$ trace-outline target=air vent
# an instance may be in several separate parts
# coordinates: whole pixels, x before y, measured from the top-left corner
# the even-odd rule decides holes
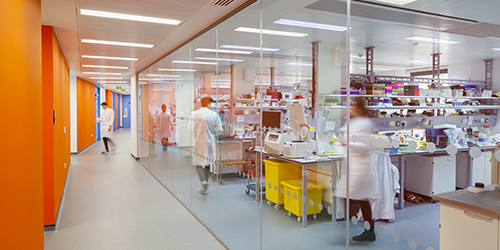
[[[233,0],[216,0],[210,5],[225,7],[232,3],[233,2],[235,1]]]

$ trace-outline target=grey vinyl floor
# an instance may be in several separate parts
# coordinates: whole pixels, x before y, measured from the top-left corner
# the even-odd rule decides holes
[[[195,169],[191,166],[189,154],[173,147],[163,148],[162,145],[143,142],[140,147],[149,152],[149,157],[141,157],[141,163],[177,197],[228,247],[235,250],[266,249],[346,249],[346,222],[332,222],[327,213],[322,213],[316,221],[309,217],[309,224],[307,228],[302,228],[294,216],[289,217],[288,212],[283,209],[277,210],[267,205],[265,199],[261,202],[256,202],[252,193],[248,195],[244,194],[246,179],[238,176],[223,177],[224,182],[221,186],[215,181],[210,181],[209,195],[203,196],[198,194],[199,180]],[[370,249],[387,250],[406,249],[435,250],[439,249],[439,203],[432,203],[412,204],[406,202],[405,210],[396,210],[396,219],[387,223],[383,222],[376,222],[377,240],[374,242],[357,242],[349,241],[349,249]],[[349,238],[363,231],[363,226],[361,222],[354,224],[349,220]]]
[[[99,153],[103,148],[102,141],[97,143],[78,155],[73,156],[66,190],[62,204],[56,230],[45,232],[45,250],[104,249],[226,249],[213,235],[138,162],[130,156],[130,129],[120,129],[115,132],[114,139],[118,146],[116,151],[104,156]]]

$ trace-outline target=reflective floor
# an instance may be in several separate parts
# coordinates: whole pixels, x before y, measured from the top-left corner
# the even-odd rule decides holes
[[[161,145],[144,142],[142,147],[148,146],[150,157],[141,157],[141,163],[168,188],[204,223],[231,249],[260,249],[260,203],[255,201],[253,192],[249,195],[244,194],[246,179],[238,176],[223,177],[224,185],[216,185],[215,181],[210,182],[209,194],[205,196],[198,194],[199,184],[197,173],[191,165],[189,157],[183,157],[178,149],[170,147],[166,151]],[[263,202],[262,209],[262,249],[345,249],[345,222],[332,222],[327,214],[318,216],[317,220],[309,219],[307,229],[302,229],[294,217],[289,217],[288,212],[283,209],[277,210]],[[376,242],[362,243],[350,241],[350,249],[378,249],[382,250],[399,249],[439,249],[439,203],[432,204],[428,202],[421,204],[413,204],[406,202],[404,210],[396,210],[396,220],[387,222],[376,222],[377,238]],[[355,225],[350,221],[350,237],[358,234],[364,230],[361,221]],[[410,248],[414,241],[418,247]]]
[[[226,249],[198,220],[153,177],[136,161],[130,155],[130,129],[119,129],[115,134],[115,140],[118,146],[117,150],[105,156],[99,154],[103,147],[102,142],[96,144],[77,156],[73,156],[64,200],[62,204],[57,230],[45,233],[45,249],[53,250],[58,249],[64,250],[73,249]]]

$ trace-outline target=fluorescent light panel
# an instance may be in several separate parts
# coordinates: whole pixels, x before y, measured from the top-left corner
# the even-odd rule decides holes
[[[380,2],[392,4],[399,5],[405,5],[409,3],[417,1],[418,0],[375,0],[376,2]]]
[[[220,58],[214,58],[200,57],[196,57],[193,59],[204,60],[212,60],[217,61],[215,60],[224,61],[238,62],[242,62],[245,60],[241,59],[236,59]]]
[[[80,13],[83,15],[100,17],[117,19],[135,21],[154,23],[166,24],[171,25],[177,25],[182,22],[178,20],[159,18],[151,17],[135,15],[125,14],[110,12],[91,10],[85,9],[81,9]]]
[[[283,36],[296,37],[303,37],[309,35],[305,33],[291,32],[281,31],[273,30],[261,29],[263,30],[256,28],[240,27],[234,30],[236,31],[254,33],[261,33],[262,30],[262,34],[275,35]]]
[[[175,60],[173,61],[172,62],[172,63],[176,63],[189,64],[198,64],[213,65],[217,65],[217,63],[209,62],[204,62],[188,61],[181,61]]]
[[[313,66],[313,64],[311,63],[287,63],[287,65],[292,65],[307,66]]]
[[[202,48],[197,48],[196,51],[205,52],[212,52],[225,53],[242,54],[250,54],[253,52],[247,51],[229,50],[214,49]]]
[[[432,61],[425,61],[413,60],[409,60],[406,62],[415,63],[419,63],[428,64],[432,64]]]
[[[169,77],[176,78],[181,76],[179,75],[170,75],[154,74],[147,74],[147,76],[162,77]]]
[[[122,73],[114,73],[98,72],[81,72],[84,74],[90,74],[105,75],[122,75]]]
[[[493,48],[493,50],[500,51],[500,48]]]
[[[286,19],[280,19],[276,21],[273,23],[278,24],[294,26],[310,28],[327,30],[334,31],[338,31],[342,32],[347,30],[347,28],[343,26],[339,26],[327,24],[318,23],[301,21]]]
[[[260,47],[243,46],[235,45],[223,45],[219,46],[222,48],[235,49],[242,49],[251,50],[260,51],[261,49]],[[280,50],[276,48],[263,48],[262,47],[262,51],[270,52],[274,52]]]
[[[427,37],[414,36],[412,37],[404,38],[407,40],[417,41],[424,42],[436,43],[443,44],[456,44],[461,42],[459,41],[454,41],[442,39],[439,39]]]
[[[128,67],[115,66],[111,66],[97,65],[82,65],[82,67],[100,68],[118,69],[128,69]]]
[[[129,82],[125,81],[97,81],[100,83],[110,84],[111,83],[116,84],[120,84],[118,83],[125,84]]]
[[[186,72],[195,72],[198,70],[190,69],[170,69],[160,68],[157,70],[162,71],[171,71]]]
[[[82,55],[82,58],[87,58],[98,59],[102,59],[119,60],[136,61],[138,60],[138,58],[134,58],[118,57],[114,57],[100,56],[84,55]]]
[[[95,79],[100,80],[98,79],[107,80],[109,79],[110,80],[121,80],[124,78],[122,77],[88,77],[91,79]]]
[[[110,45],[125,46],[132,47],[151,48],[155,46],[153,45],[148,44],[132,43],[123,42],[109,41],[99,40],[87,39],[82,39],[81,41],[84,43],[102,44],[106,45]]]
[[[373,67],[373,70],[384,71],[388,71],[392,69],[385,68],[381,68]],[[359,67],[359,69],[363,69],[366,70],[366,66],[361,66],[363,67]]]

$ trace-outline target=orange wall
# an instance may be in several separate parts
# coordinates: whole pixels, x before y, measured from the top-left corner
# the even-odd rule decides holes
[[[63,53],[60,47],[55,33],[52,31],[53,41],[53,67],[54,95],[53,104],[56,111],[56,122],[53,127],[54,141],[53,149],[54,151],[54,185],[54,207],[53,216],[56,217],[58,212],[59,206],[62,196],[67,175],[71,160],[70,139],[70,104],[69,95],[70,75],[68,66]]]
[[[54,225],[57,215],[71,158],[70,157],[70,131],[69,88],[69,70],[64,55],[61,50],[55,33],[51,26],[42,26],[42,78],[43,94],[42,98],[43,134],[44,182],[44,225]],[[55,125],[53,121],[53,111],[55,111]]]
[[[2,226],[0,230],[0,249],[43,249],[43,200],[42,111],[41,40],[41,0],[1,0],[0,5],[0,74],[2,78],[2,90],[3,94],[0,103],[2,110],[2,116],[0,124],[0,131],[3,131],[0,146],[0,151],[2,155],[2,163],[0,167],[0,186],[2,202],[0,206],[1,222]]]
[[[54,100],[54,76],[53,72],[54,68],[53,59],[53,30],[51,26],[42,26],[42,90],[43,96],[42,94],[43,143],[44,188],[44,225],[55,224],[55,216],[53,215],[54,207],[54,148],[54,136],[53,113],[54,108],[53,104]]]
[[[95,105],[95,85],[92,83],[77,77],[77,150],[80,151],[91,145],[91,144],[95,142],[95,120],[96,116]]]
[[[113,93],[115,94],[115,103],[114,107],[115,117],[115,130],[119,128],[119,122],[118,117],[119,111],[118,109],[119,105],[118,106],[119,99],[119,95],[117,93]]]

